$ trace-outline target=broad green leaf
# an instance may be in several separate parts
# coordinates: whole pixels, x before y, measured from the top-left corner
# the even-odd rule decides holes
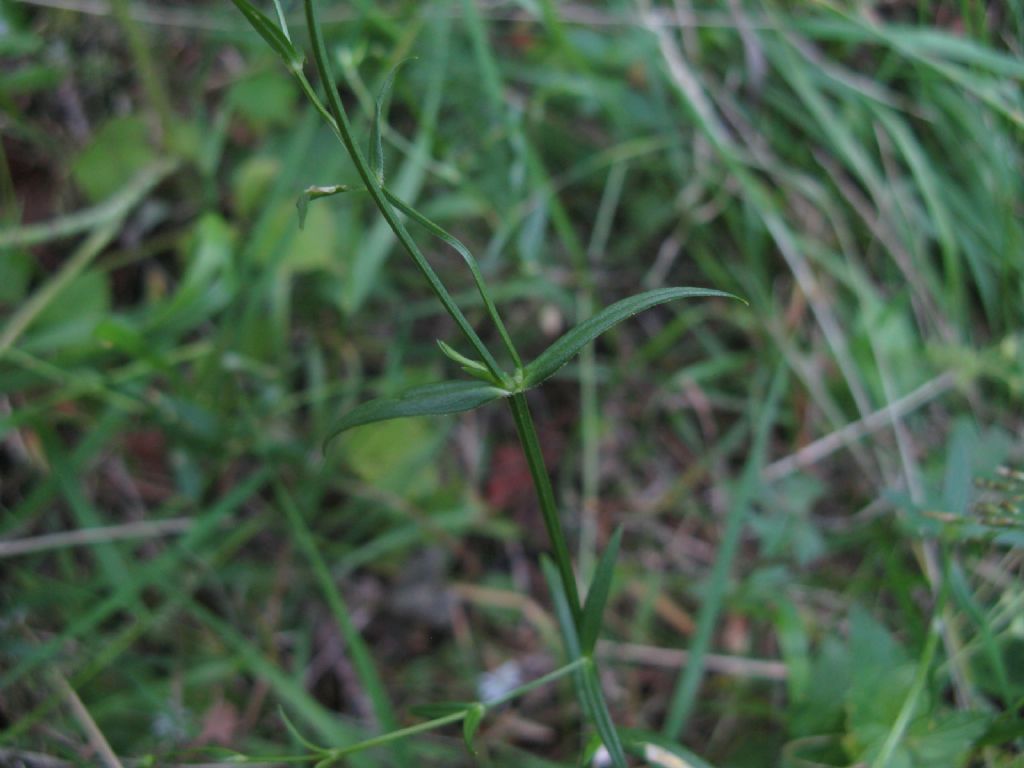
[[[268,155],[254,155],[240,164],[233,174],[231,182],[231,195],[234,210],[244,219],[253,219],[267,199],[282,169],[281,161],[276,157]]]
[[[154,160],[155,153],[149,142],[148,129],[144,121],[137,116],[116,117],[103,124],[95,133],[88,144],[72,161],[71,172],[76,185],[91,202],[100,202],[110,197],[126,186],[140,171]]]
[[[427,417],[418,417],[372,423],[342,435],[337,449],[350,469],[361,479],[371,486],[407,499],[425,499],[437,490],[441,481],[435,457],[440,447],[441,436]]]
[[[620,526],[612,536],[607,547],[598,564],[582,610],[580,633],[581,650],[586,656],[593,653],[600,630],[603,613],[610,591],[616,561],[622,537],[622,529]]]
[[[34,260],[27,251],[5,250],[0,257],[0,303],[16,303],[24,297],[31,279],[34,264]]]
[[[650,291],[618,301],[579,324],[561,337],[524,369],[524,389],[536,386],[551,376],[574,356],[588,343],[627,318],[660,304],[679,299],[697,297],[724,297],[742,300],[732,294],[716,290],[697,288],[664,288]]]
[[[472,755],[476,755],[477,751],[474,745],[474,737],[486,713],[486,708],[480,704],[475,704],[469,709],[463,722],[463,736],[468,750]]]
[[[97,270],[87,270],[72,281],[61,292],[58,300],[50,302],[36,317],[22,343],[24,348],[34,353],[50,352],[94,345],[94,331],[109,314],[111,304],[110,287],[105,275]]]
[[[295,119],[296,91],[290,78],[278,69],[274,68],[260,72],[236,82],[230,89],[226,97],[228,102],[234,109],[235,114],[247,124],[256,134],[263,135],[272,127],[289,125]]]
[[[279,54],[290,68],[296,71],[302,71],[303,57],[293,45],[284,32],[268,17],[260,11],[247,0],[232,0],[253,27],[274,51]]]
[[[449,414],[471,410],[508,395],[507,391],[484,383],[455,381],[422,386],[410,390],[399,397],[374,400],[359,406],[345,415],[333,425],[328,442],[341,433],[354,427],[381,421],[406,417]]]

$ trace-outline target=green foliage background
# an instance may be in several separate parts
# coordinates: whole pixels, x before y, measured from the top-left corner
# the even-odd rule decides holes
[[[667,304],[614,329],[530,398],[584,584],[618,524],[625,530],[599,649],[612,716],[638,757],[650,765],[931,767],[1019,765],[1022,741],[1021,419],[1024,388],[1024,97],[1024,8],[1019,1],[577,3],[440,1],[320,3],[344,102],[368,141],[377,92],[399,62],[383,144],[391,189],[473,248],[525,358],[533,359],[563,331],[626,295],[676,284],[731,291],[751,301]],[[360,426],[320,453],[339,416],[365,401],[456,375],[434,340],[465,348],[363,193],[312,201],[301,231],[294,203],[309,185],[354,184],[356,172],[285,70],[230,3],[0,4],[0,760],[177,764],[224,759],[222,747],[254,757],[303,753],[294,730],[335,747],[417,721],[420,704],[474,700],[501,669],[525,683],[560,665],[556,620],[536,555],[547,547],[511,422],[502,409]],[[570,681],[539,689],[483,720],[472,759],[452,729],[352,758],[352,765],[573,765],[588,742]],[[496,341],[462,259],[416,230],[413,234],[487,341]],[[298,47],[308,50],[300,7],[283,3]]]

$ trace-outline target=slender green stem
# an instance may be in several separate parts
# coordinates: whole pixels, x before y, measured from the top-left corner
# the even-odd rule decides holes
[[[499,697],[482,703],[486,708],[492,708],[508,702],[533,690],[570,674],[576,671],[583,666],[591,662],[589,658],[581,657],[564,666],[514,689]]]
[[[327,104],[340,138],[352,160],[360,177],[381,213],[402,245],[414,260],[441,303],[493,375],[499,379],[504,379],[503,374],[495,359],[469,323],[421,252],[386,198],[379,180],[373,172],[355,141],[352,127],[340,98],[330,65],[317,14],[314,0],[304,0],[306,16],[313,45],[315,63],[327,95]]]
[[[738,551],[742,532],[747,518],[751,502],[757,489],[770,431],[775,422],[775,413],[786,381],[785,370],[780,364],[774,374],[765,403],[758,417],[753,446],[731,503],[722,539],[698,616],[696,630],[689,649],[690,660],[677,681],[662,733],[670,739],[678,739],[683,731],[695,704],[698,691],[704,675],[706,659],[725,597],[729,576]]]
[[[394,741],[442,727],[465,719],[469,709],[456,712],[415,725],[404,728],[363,741],[351,746],[328,751],[329,761],[322,764],[329,765],[350,755],[369,749],[387,744]]]
[[[539,501],[544,522],[551,544],[556,564],[560,574],[575,624],[579,625],[581,613],[580,601],[567,543],[561,524],[552,486],[544,461],[533,420],[524,393],[518,392],[507,399],[509,403]]]
[[[0,232],[0,249],[29,246],[76,235],[99,227],[104,224],[121,219],[142,200],[155,187],[179,167],[178,161],[164,159],[147,166],[116,193],[98,205],[46,221],[12,228]]]
[[[366,644],[352,620],[349,609],[339,591],[304,519],[290,492],[279,479],[275,478],[273,482],[276,496],[289,522],[298,545],[310,566],[339,629],[360,680],[370,699],[379,725],[384,730],[397,729],[398,722],[373,658]]]
[[[902,740],[923,692],[942,636],[942,604],[936,607],[932,621],[931,628],[919,661],[911,687],[889,732],[877,758],[872,764],[877,768],[887,768],[895,751]],[[945,601],[940,599],[940,604]]]
[[[162,139],[166,143],[173,124],[173,111],[167,90],[153,59],[152,46],[145,31],[132,15],[130,9],[130,0],[113,0],[112,11],[127,39],[147,99],[157,115],[162,133]]]

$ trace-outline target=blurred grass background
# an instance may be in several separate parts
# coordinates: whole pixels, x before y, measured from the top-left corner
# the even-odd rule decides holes
[[[619,726],[660,732],[718,766],[1020,766],[1024,688],[1022,554],[1024,321],[1024,5],[1018,0],[619,2],[365,1],[321,4],[345,102],[367,132],[376,90],[399,61],[385,145],[391,187],[475,249],[527,357],[604,304],[659,285],[706,285],[747,296],[749,309],[719,301],[665,306],[623,325],[531,398],[583,577],[617,524],[626,532],[602,647],[612,712]],[[330,420],[356,403],[446,376],[435,342],[453,331],[363,195],[314,202],[300,232],[294,202],[305,186],[355,181],[344,155],[273,56],[229,3],[108,0],[0,1],[0,764],[24,766],[213,763],[219,746],[254,756],[302,751],[278,710],[322,743],[341,744],[411,721],[415,705],[488,696],[553,669],[559,648],[536,559],[545,539],[511,423],[501,409],[362,427],[321,455]],[[583,739],[571,685],[538,691],[484,722],[482,765],[573,765]],[[356,765],[472,765],[453,732],[351,760]],[[416,236],[476,320],[484,316],[461,261],[438,243]],[[305,32],[298,5],[284,3],[300,43]],[[647,765],[682,765],[652,750]]]

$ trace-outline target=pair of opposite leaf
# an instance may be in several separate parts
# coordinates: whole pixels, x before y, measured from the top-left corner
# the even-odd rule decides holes
[[[442,342],[441,350],[479,381],[450,381],[414,388],[397,397],[370,401],[347,413],[332,425],[327,442],[350,428],[375,422],[405,417],[449,414],[467,411],[537,386],[555,373],[588,343],[627,318],[660,304],[688,297],[738,297],[719,290],[682,287],[655,289],[618,301],[585,320],[562,336],[529,364],[523,365],[486,288],[475,259],[461,242],[382,186],[381,190],[390,204],[451,246],[461,255],[470,270],[485,306],[516,366],[515,374],[511,376],[462,355]],[[246,0],[232,0],[254,28],[285,62],[317,109],[333,125],[334,120],[317,96],[302,70],[304,58],[284,31]],[[397,66],[388,76],[376,105],[370,140],[372,171],[383,186],[384,169],[381,131],[385,100],[394,78]],[[349,190],[344,184],[328,187],[309,187],[297,203],[301,225],[309,201]]]
[[[675,287],[651,290],[616,302],[580,323],[557,340],[530,363],[518,369],[511,382],[449,381],[413,388],[396,398],[385,398],[369,401],[348,412],[332,425],[328,442],[347,429],[375,422],[405,417],[449,414],[467,411],[537,386],[550,377],[578,353],[585,345],[625,319],[657,305],[682,298],[715,296],[738,298],[728,293],[711,289]],[[463,362],[469,359],[455,353],[464,370],[470,368]],[[451,357],[447,344],[441,348]]]

